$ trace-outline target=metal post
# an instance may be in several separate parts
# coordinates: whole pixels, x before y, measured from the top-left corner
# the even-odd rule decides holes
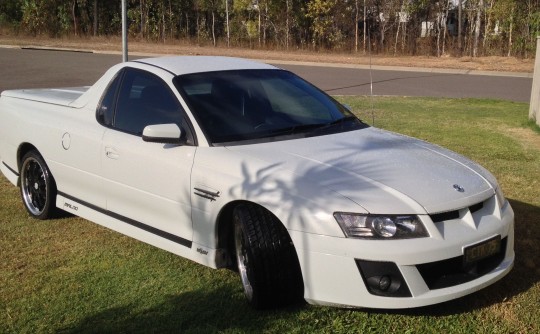
[[[122,58],[123,62],[127,62],[128,60],[128,48],[127,29],[127,25],[128,27],[127,20],[127,11],[126,0],[122,0],[121,8],[122,12],[122,40],[123,54]]]
[[[540,127],[540,36],[538,36],[537,39],[536,54],[532,86],[530,103],[529,114],[529,119],[535,121]]]

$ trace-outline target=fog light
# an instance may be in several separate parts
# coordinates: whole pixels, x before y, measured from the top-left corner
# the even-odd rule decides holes
[[[388,276],[382,276],[379,281],[379,289],[382,291],[387,291],[390,286],[392,281],[390,277]]]
[[[410,297],[412,296],[408,287],[400,271],[395,263],[391,262],[386,262],[370,261],[357,259],[355,260],[368,292],[374,295],[388,297]]]

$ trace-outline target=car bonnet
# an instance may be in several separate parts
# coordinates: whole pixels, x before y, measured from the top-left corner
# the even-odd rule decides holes
[[[284,169],[292,172],[297,180],[315,183],[319,186],[328,188],[350,199],[372,214],[415,214],[444,212],[466,207],[480,202],[493,195],[496,182],[492,175],[479,165],[455,153],[423,141],[374,128],[367,128],[360,130],[329,135],[259,144],[230,146],[229,149],[245,156],[247,161],[251,158],[265,161],[270,164],[279,164]],[[301,194],[308,198],[310,194]]]

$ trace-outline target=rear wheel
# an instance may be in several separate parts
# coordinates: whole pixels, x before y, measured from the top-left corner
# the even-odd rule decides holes
[[[277,307],[301,301],[303,296],[303,284],[300,267],[295,249],[285,227],[269,212],[263,208],[255,205],[244,204],[235,208],[233,215],[236,259],[246,298],[252,307],[259,309]]]
[[[32,217],[39,219],[46,219],[51,217],[55,210],[56,186],[52,175],[45,162],[36,150],[32,150],[23,156],[20,173],[21,185],[21,196],[26,209]]]

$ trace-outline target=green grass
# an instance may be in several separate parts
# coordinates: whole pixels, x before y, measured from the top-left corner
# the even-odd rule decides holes
[[[535,121],[531,120],[527,120],[524,124],[526,125],[524,126],[531,128],[531,129],[539,134],[540,134],[540,127]]]
[[[413,333],[523,333],[540,331],[540,162],[540,135],[524,124],[529,105],[502,101],[469,99],[376,98],[374,114],[376,126],[424,139],[456,151],[479,162],[495,174],[511,202],[516,214],[516,261],[514,270],[501,281],[472,295],[451,302],[424,308],[396,311],[374,310],[350,310],[304,305],[273,311],[253,311],[245,303],[239,278],[230,271],[209,269],[75,217],[44,221],[31,220],[24,211],[17,189],[0,176],[0,333],[58,332],[63,333],[170,332],[199,333],[203,332],[342,333],[390,332]],[[362,118],[371,123],[370,101],[366,98],[340,97],[341,101],[350,105]]]

